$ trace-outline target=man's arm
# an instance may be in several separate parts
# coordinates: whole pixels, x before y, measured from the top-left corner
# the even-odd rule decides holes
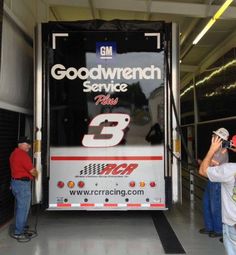
[[[232,150],[234,152],[236,152],[236,147],[233,147],[229,149]]]
[[[221,138],[217,136],[213,136],[212,138],[211,145],[207,153],[200,166],[199,170],[199,174],[203,176],[207,177],[207,170],[210,165],[211,165],[211,161],[215,153],[221,146],[222,142]]]

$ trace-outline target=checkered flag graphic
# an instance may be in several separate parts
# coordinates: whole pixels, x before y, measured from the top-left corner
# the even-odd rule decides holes
[[[80,175],[84,176],[87,175],[99,175],[101,170],[103,170],[107,164],[88,164],[90,165],[86,165],[83,170],[80,171]]]

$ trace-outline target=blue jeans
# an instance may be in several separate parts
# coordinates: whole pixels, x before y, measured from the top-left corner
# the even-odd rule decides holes
[[[27,223],[28,215],[30,207],[31,201],[31,181],[12,180],[11,182],[11,186],[12,192],[15,198],[15,204],[16,202],[15,209],[15,233],[13,234],[22,234],[24,233],[24,229]]]
[[[221,205],[221,185],[220,183],[212,182],[208,180],[207,185],[204,192],[203,201],[204,224],[206,230],[215,232],[216,233],[222,233],[222,226]]]
[[[228,255],[235,255],[236,253],[236,230],[235,226],[230,226],[226,224],[223,224],[223,236],[224,244],[227,254]]]

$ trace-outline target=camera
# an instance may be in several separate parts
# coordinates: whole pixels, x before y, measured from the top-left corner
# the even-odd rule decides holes
[[[232,146],[231,141],[225,140],[223,140],[222,143],[222,148],[232,148]]]

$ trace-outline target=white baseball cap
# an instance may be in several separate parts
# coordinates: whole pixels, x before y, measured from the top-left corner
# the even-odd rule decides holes
[[[229,136],[229,134],[228,130],[227,130],[224,128],[220,128],[215,131],[212,132],[224,140],[228,140]]]

